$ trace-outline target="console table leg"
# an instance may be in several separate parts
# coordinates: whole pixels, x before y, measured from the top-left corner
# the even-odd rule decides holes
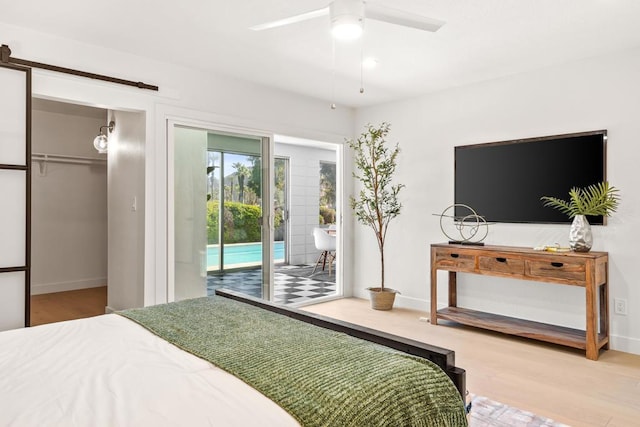
[[[598,308],[596,304],[596,291],[595,278],[593,272],[592,263],[587,263],[586,286],[585,285],[586,300],[586,357],[591,360],[597,360],[598,358]]]
[[[430,323],[433,325],[437,325],[437,270],[435,267],[435,252],[432,248],[431,255],[431,267],[430,290]]]
[[[608,290],[606,284],[604,284],[599,286],[600,318],[600,333],[607,337],[607,343],[602,347],[606,350],[610,349],[609,348],[609,343],[608,339],[609,335],[609,317]]]
[[[610,313],[609,308],[609,292],[608,290],[609,278],[608,259],[599,266],[604,272],[604,283],[599,284],[600,294],[600,333],[605,335],[607,341],[603,348],[607,351],[610,347],[609,324]]]
[[[448,305],[451,307],[457,307],[457,273],[454,271],[449,271],[448,286]]]

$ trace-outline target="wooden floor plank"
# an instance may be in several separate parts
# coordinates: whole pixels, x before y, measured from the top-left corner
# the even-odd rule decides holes
[[[31,326],[35,326],[43,324],[89,317],[104,314],[107,303],[107,286],[70,291],[36,295],[31,296]]]

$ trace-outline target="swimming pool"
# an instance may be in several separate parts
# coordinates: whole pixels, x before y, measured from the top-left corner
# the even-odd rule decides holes
[[[259,242],[251,242],[253,243],[224,244],[224,268],[231,268],[255,265],[260,265],[262,261],[262,244]],[[215,270],[219,269],[219,245],[207,245],[207,270]],[[284,241],[276,241],[274,244],[274,262],[284,262]]]

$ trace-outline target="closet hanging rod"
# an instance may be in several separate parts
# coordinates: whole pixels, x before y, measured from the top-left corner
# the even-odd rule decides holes
[[[141,89],[146,89],[155,91],[159,90],[158,86],[148,84],[141,82],[137,82],[109,76],[82,71],[48,64],[11,57],[11,50],[8,45],[2,44],[0,47],[0,62],[20,65],[33,68],[37,68],[88,78],[105,81],[118,84],[137,87]]]
[[[77,156],[67,155],[51,154],[39,153],[32,153],[31,161],[47,162],[66,163],[89,164],[97,163],[101,164],[106,162],[106,159],[97,158],[91,157]]]

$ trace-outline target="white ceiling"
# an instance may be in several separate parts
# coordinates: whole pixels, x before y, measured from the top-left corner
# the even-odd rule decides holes
[[[34,0],[1,0],[0,21],[11,24],[161,60],[216,72],[353,107],[370,105],[548,66],[554,64],[640,46],[640,0],[377,0],[379,4],[446,21],[436,34],[367,20],[362,48],[360,42],[335,44],[335,75],[332,69],[332,47],[328,16],[262,32],[253,32],[247,28],[253,25],[326,6],[329,0],[112,0],[108,2],[93,0],[38,1]],[[378,68],[364,71],[364,94],[359,94],[361,48],[365,57],[372,56],[379,60]]]

